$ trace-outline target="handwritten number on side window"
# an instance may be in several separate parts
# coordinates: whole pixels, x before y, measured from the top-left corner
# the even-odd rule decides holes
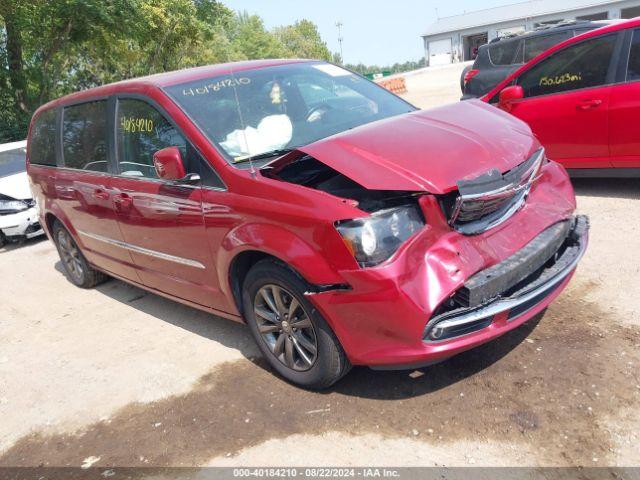
[[[578,82],[582,80],[581,73],[575,74],[566,73],[562,75],[558,75],[551,77],[545,76],[541,77],[539,82],[539,86],[548,86],[561,85],[567,83]]]
[[[132,117],[121,117],[120,124],[121,128],[124,132],[131,133],[149,133],[153,132],[154,128],[153,120],[149,119]]]

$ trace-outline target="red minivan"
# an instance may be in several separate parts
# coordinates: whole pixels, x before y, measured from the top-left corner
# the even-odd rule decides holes
[[[484,101],[495,104],[528,123],[546,149],[549,156],[565,166],[573,176],[604,176],[613,177],[640,176],[640,138],[635,125],[640,112],[640,17],[597,29],[580,35],[557,45],[535,58],[508,77],[484,97]]]
[[[564,289],[587,245],[588,219],[574,216],[575,200],[566,171],[548,157],[527,126],[516,118],[478,100],[422,112],[361,76],[331,64],[315,61],[273,60],[209,66],[126,81],[70,95],[40,107],[32,120],[28,145],[28,169],[44,228],[57,247],[69,280],[81,287],[93,287],[109,275],[213,314],[247,323],[256,342],[274,369],[287,379],[305,387],[324,388],[341,378],[353,364],[384,368],[408,368],[436,362],[490,340],[514,328],[544,309]]]

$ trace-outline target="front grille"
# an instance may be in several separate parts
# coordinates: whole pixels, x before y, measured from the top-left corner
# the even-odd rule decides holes
[[[534,180],[536,179],[545,156],[544,149],[540,149],[525,161],[511,170],[503,174],[494,169],[476,178],[469,180],[458,181],[458,191],[442,200],[442,205],[450,225],[460,232],[469,235],[477,234],[494,227],[510,218],[524,203]]]

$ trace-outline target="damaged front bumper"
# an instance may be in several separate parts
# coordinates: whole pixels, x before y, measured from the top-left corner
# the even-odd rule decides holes
[[[44,232],[39,223],[38,213],[36,206],[20,212],[0,216],[0,231],[6,239],[12,241],[24,238],[32,238],[44,234]]]
[[[496,265],[480,272],[469,279],[457,295],[463,297],[457,302],[471,305],[450,310],[434,316],[426,325],[423,339],[428,342],[438,342],[468,334],[489,326],[497,315],[507,312],[507,321],[511,322],[529,311],[551,294],[574,270],[586,250],[589,225],[587,216],[578,216],[569,221],[560,222],[544,231],[520,251]]]
[[[549,207],[540,208],[538,217],[522,211],[509,225],[486,237],[466,237],[455,233],[443,236],[437,234],[420,236],[393,262],[381,268],[342,272],[351,290],[331,291],[313,294],[312,301],[335,331],[352,363],[379,369],[415,368],[438,362],[492,340],[516,328],[545,309],[566,287],[588,244],[588,221],[586,217],[573,217],[548,223],[546,228],[506,255],[495,255],[503,261],[491,262],[488,255],[505,245],[513,245],[513,235],[529,235],[549,212]],[[496,281],[478,281],[481,274],[495,275]]]

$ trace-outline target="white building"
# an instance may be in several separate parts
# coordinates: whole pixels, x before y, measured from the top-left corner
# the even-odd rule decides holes
[[[476,47],[502,35],[534,29],[542,24],[551,24],[566,20],[587,20],[624,19],[640,16],[640,0],[530,0],[524,2],[498,7],[464,13],[439,19],[422,34],[427,65],[440,65],[454,62],[471,60]]]

